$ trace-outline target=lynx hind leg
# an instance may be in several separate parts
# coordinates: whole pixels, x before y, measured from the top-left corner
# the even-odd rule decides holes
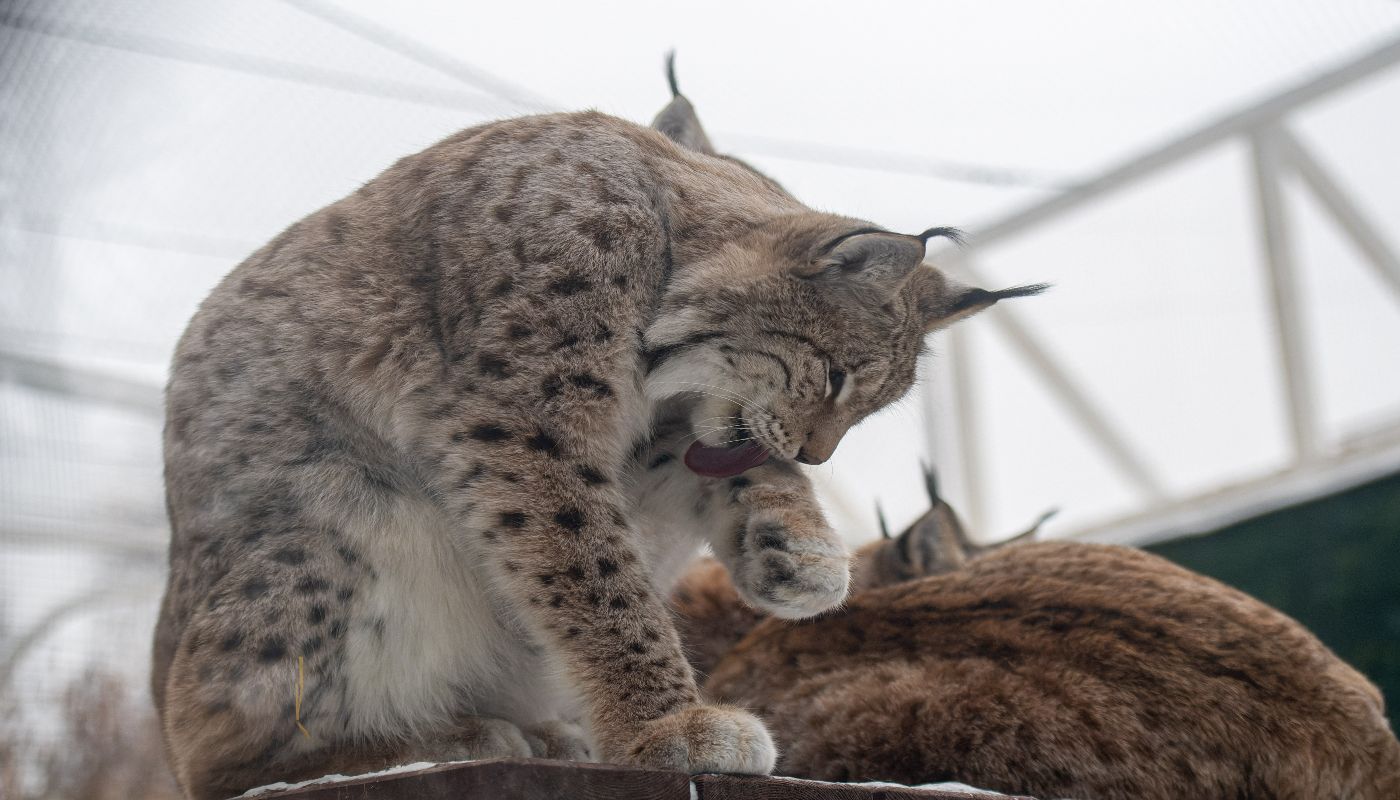
[[[720,559],[729,569],[741,596],[749,603],[776,616],[791,619],[811,616],[839,605],[844,600],[849,586],[850,556],[843,542],[828,525],[808,481],[793,465],[769,463],[729,480],[729,495],[740,522],[727,532],[719,532],[712,545]]]
[[[195,799],[232,797],[252,787],[280,781],[294,782],[334,774],[360,774],[406,763],[531,756],[533,747],[519,728],[506,720],[484,717],[461,717],[450,728],[409,739],[385,739],[374,744],[335,738],[340,680],[339,666],[315,662],[299,718],[293,701],[297,662],[278,657],[264,644],[253,664],[237,658],[229,646],[241,643],[237,634],[215,639],[207,614],[197,617],[186,630],[169,674],[162,713],[171,764],[182,787]],[[299,721],[310,731],[303,734]]]
[[[514,724],[503,719],[479,716],[466,716],[458,719],[453,730],[417,739],[371,747],[328,747],[307,757],[297,766],[291,779],[278,779],[293,782],[335,774],[350,776],[378,771],[394,766],[423,762],[436,763],[504,758],[522,758],[536,755],[531,737]]]
[[[276,754],[265,751],[257,758],[234,763],[205,761],[203,754],[172,742],[172,757],[191,796],[199,800],[232,797],[253,787],[279,782],[294,783],[330,775],[361,775],[401,765],[423,762],[430,763],[539,756],[532,739],[514,724],[502,719],[483,717],[470,717],[460,720],[453,731],[416,740],[382,743],[374,746],[337,743],[322,743],[314,749]]]

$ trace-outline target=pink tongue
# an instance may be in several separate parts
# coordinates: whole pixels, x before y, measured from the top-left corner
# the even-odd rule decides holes
[[[751,442],[734,447],[712,447],[696,442],[689,447],[684,456],[684,464],[694,472],[704,477],[731,477],[766,462],[768,456],[767,450],[761,446]]]

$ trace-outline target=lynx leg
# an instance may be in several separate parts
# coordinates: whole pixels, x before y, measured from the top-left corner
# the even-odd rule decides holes
[[[294,783],[330,775],[360,775],[400,765],[422,762],[432,763],[531,756],[566,758],[562,755],[541,756],[530,744],[534,740],[509,721],[486,717],[468,717],[452,732],[416,740],[375,745],[325,744],[308,751],[287,753],[234,762],[206,760],[206,754],[172,740],[172,759],[182,783],[196,800],[211,800],[233,796],[255,786],[278,782]]]
[[[808,479],[791,463],[770,461],[729,479],[701,477],[683,465],[684,451],[690,440],[688,424],[677,433],[668,426],[660,427],[651,447],[633,456],[628,476],[643,524],[658,538],[663,530],[667,539],[686,541],[681,533],[694,528],[698,540],[708,540],[748,605],[785,618],[807,617],[832,607],[844,599],[849,581],[850,558],[842,542],[827,525]],[[692,558],[654,557],[661,586],[670,586]]]
[[[344,664],[303,656],[300,675],[298,660],[275,641],[249,642],[249,633],[230,632],[220,608],[198,612],[184,632],[169,671],[164,694],[163,721],[170,760],[180,785],[194,798],[223,798],[269,782],[306,780],[329,774],[356,774],[405,763],[531,756],[533,751],[522,730],[506,720],[472,716],[458,717],[448,729],[409,737],[389,737],[374,743],[336,736],[344,727]],[[296,700],[298,677],[302,677],[302,702],[299,710]],[[261,607],[254,601],[249,604],[253,613]]]
[[[849,582],[850,559],[845,546],[827,524],[807,479],[791,464],[769,462],[728,480],[731,503],[736,507],[738,522],[732,529],[716,531],[711,543],[716,555],[729,570],[743,599],[754,606],[782,618],[804,618],[834,607],[845,598]]]
[[[476,716],[461,717],[452,731],[419,739],[373,747],[331,747],[310,755],[300,765],[291,767],[290,777],[278,780],[294,782],[335,774],[348,776],[383,770],[393,766],[422,762],[435,763],[503,758],[520,758],[536,756],[530,742],[530,737],[514,724],[499,718]]]

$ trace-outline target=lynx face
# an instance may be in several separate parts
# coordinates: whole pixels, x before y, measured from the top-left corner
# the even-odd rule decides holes
[[[934,228],[917,235],[893,233],[856,219],[808,212],[761,220],[689,271],[646,332],[648,394],[654,399],[688,395],[695,444],[686,454],[686,464],[696,473],[716,477],[735,475],[772,457],[815,465],[828,460],[850,426],[904,394],[912,384],[924,335],[1006,298],[1038,293],[1044,286],[1027,286],[992,292],[963,285],[923,262],[926,241],[935,235],[958,239],[956,229]],[[678,143],[711,156],[715,154],[688,101],[678,94],[653,125]]]
[[[686,393],[695,396],[690,419],[697,438],[705,447],[730,449],[808,463],[825,462],[850,426],[906,391],[912,382],[921,331],[907,295],[894,295],[882,306],[869,307],[799,274],[822,245],[816,241],[824,231],[812,231],[797,252],[770,252],[767,259],[740,252],[737,264],[714,264],[705,277],[716,277],[708,291],[694,293],[688,305],[659,322],[649,334],[659,340],[650,357],[648,385],[654,397]],[[742,269],[748,276],[738,281],[720,279]],[[703,465],[726,463],[724,459],[713,459]]]

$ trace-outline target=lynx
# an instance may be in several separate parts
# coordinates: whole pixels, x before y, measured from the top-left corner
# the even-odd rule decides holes
[[[352,194],[296,223],[233,270],[202,305],[178,345],[169,382],[165,450],[171,567],[154,645],[153,690],[178,781],[195,798],[221,797],[264,782],[413,761],[524,755],[612,761],[693,771],[769,772],[776,756],[766,728],[748,711],[703,703],[663,600],[685,564],[708,542],[747,601],[778,617],[804,617],[838,605],[848,590],[848,558],[795,464],[825,462],[850,426],[907,392],[927,333],[1036,286],[985,292],[923,263],[926,240],[949,229],[904,236],[857,219],[813,211],[742,162],[715,153],[688,100],[677,92],[650,129],[594,112],[523,117],[470,128],[396,164]]]
[[[743,605],[717,565],[701,564],[683,578],[675,596],[680,631],[709,699],[752,707],[768,722],[782,754],[776,770],[785,775],[825,780],[882,780],[909,784],[953,780],[1018,795],[1100,799],[1265,798],[1381,800],[1400,797],[1400,744],[1388,727],[1380,691],[1293,620],[1255,599],[1143,551],[1059,540],[989,547],[972,544],[951,509],[934,494],[934,509],[899,536],[858,550],[850,600],[841,611],[797,623],[767,618]]]

